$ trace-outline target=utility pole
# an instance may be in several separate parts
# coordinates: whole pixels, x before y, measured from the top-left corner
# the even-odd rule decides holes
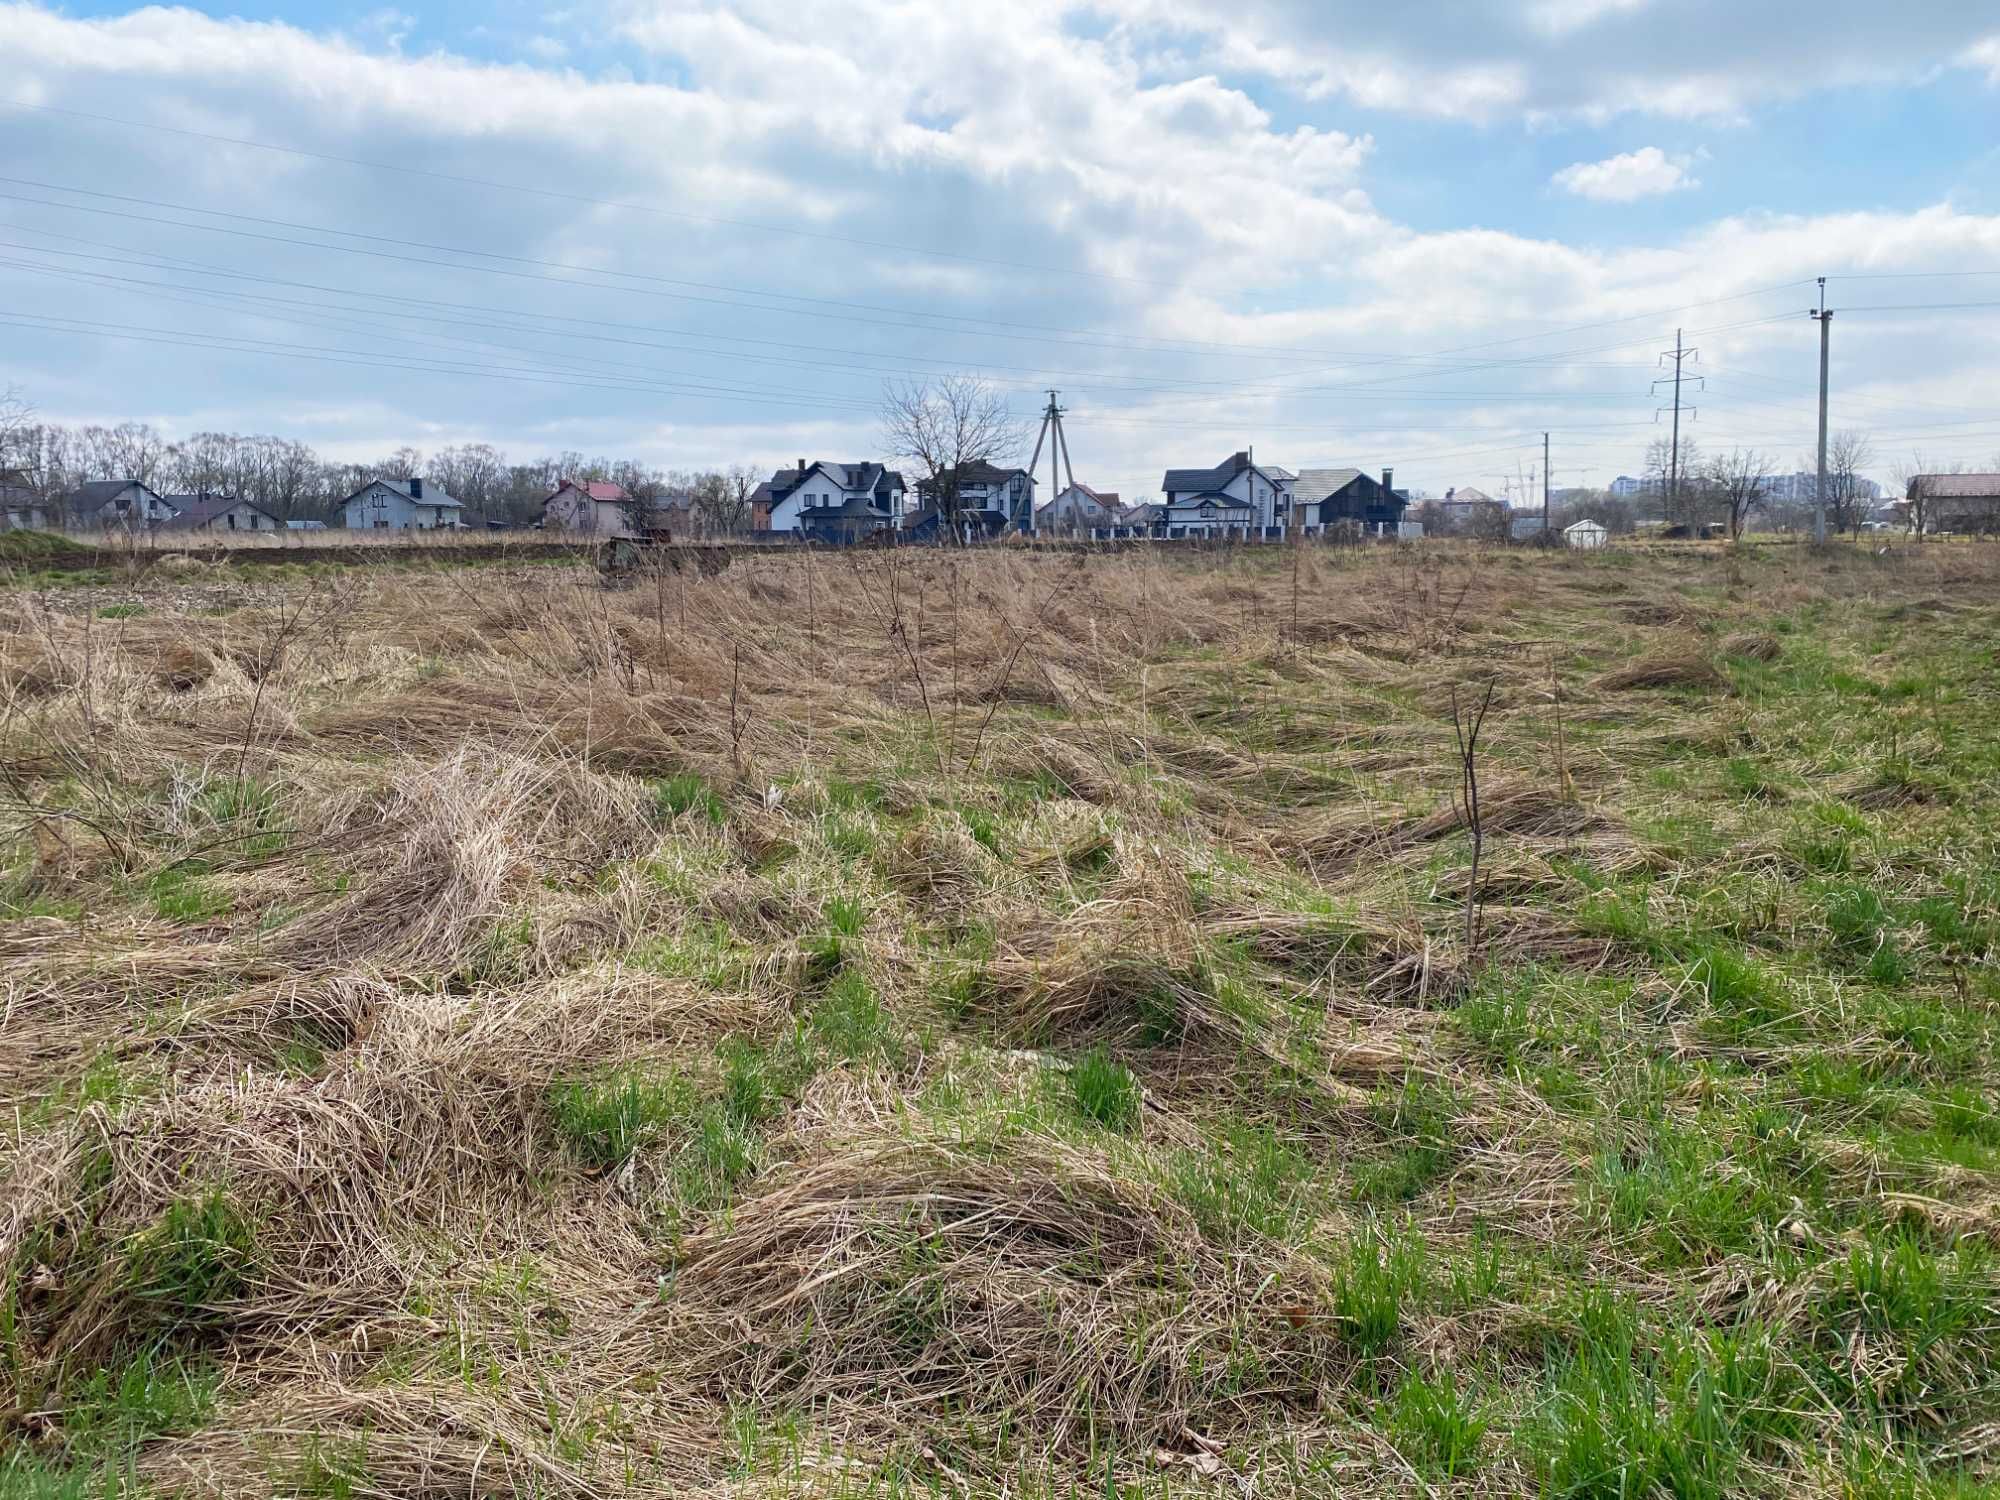
[[[1810,315],[1819,323],[1821,332],[1820,349],[1817,483],[1816,487],[1813,536],[1815,546],[1824,546],[1826,539],[1826,517],[1829,361],[1831,310],[1825,307],[1825,276],[1818,279],[1820,307]]]
[[[1672,415],[1672,439],[1667,507],[1667,519],[1671,526],[1678,511],[1680,468],[1678,441],[1682,403],[1683,363],[1689,359],[1699,360],[1699,349],[1684,348],[1681,329],[1677,327],[1675,349],[1661,353],[1661,362],[1673,359],[1673,376],[1657,378],[1653,383],[1654,390],[1671,378],[1673,388]],[[1705,377],[1693,377],[1700,381],[1705,389]]]
[[[1544,437],[1543,488],[1542,507],[1542,530],[1545,535],[1549,531],[1550,467],[1550,435],[1545,430]]]
[[[1076,486],[1062,421],[1066,409],[1058,405],[1059,390],[1050,389],[1048,405],[1042,415],[1042,424],[1028,470],[1031,480],[1037,467],[1044,443],[1048,442],[1051,456],[1051,504],[1060,493],[1058,463],[1067,468],[1071,487]],[[1028,515],[1018,521],[1021,530],[1030,534],[1034,533],[1033,502],[1030,494]]]

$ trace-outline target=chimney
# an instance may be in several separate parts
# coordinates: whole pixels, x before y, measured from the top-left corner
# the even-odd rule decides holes
[[[408,480],[409,495],[412,500],[421,500],[423,482],[420,477],[412,476]]]
[[[797,460],[797,474],[802,479],[808,467],[806,461],[802,457]]]
[[[1386,497],[1393,498],[1393,468],[1385,467],[1382,472],[1381,483]]]
[[[1445,498],[1448,503],[1455,497],[1455,487],[1451,487],[1447,489]]]

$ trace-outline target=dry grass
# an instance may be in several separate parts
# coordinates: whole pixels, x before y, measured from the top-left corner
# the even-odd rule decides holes
[[[7,841],[0,940],[0,1357],[0,1489],[127,1470],[161,1493],[378,1495],[1340,1492],[1938,1494],[1951,1464],[1988,1462],[1993,1232],[1993,801],[1992,558],[1978,548],[1881,557],[1323,552],[1270,554],[786,554],[600,588],[593,571],[537,566],[250,585],[228,614],[194,616],[167,594],[116,620],[69,594],[0,595],[0,801]],[[1452,701],[1493,685],[1475,881],[1451,735]],[[95,1379],[166,1363],[215,1393],[195,1414],[153,1399],[107,1427]]]

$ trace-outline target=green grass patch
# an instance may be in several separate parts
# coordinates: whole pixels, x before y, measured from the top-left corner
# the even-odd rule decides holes
[[[161,870],[146,882],[146,892],[156,914],[163,920],[184,924],[205,922],[227,914],[232,908],[231,899],[192,863],[182,863]]]
[[[1309,1156],[1264,1124],[1232,1123],[1224,1125],[1206,1149],[1180,1149],[1166,1163],[1165,1180],[1170,1193],[1190,1211],[1206,1237],[1221,1244],[1236,1243],[1249,1236],[1284,1241],[1295,1240],[1311,1222],[1318,1195],[1318,1172]]]
[[[216,1188],[199,1197],[174,1200],[159,1220],[132,1240],[125,1253],[124,1282],[135,1307],[133,1330],[148,1329],[161,1338],[175,1336],[213,1322],[222,1306],[241,1294],[258,1263],[255,1225],[222,1188]]]
[[[1471,1472],[1477,1466],[1489,1419],[1474,1393],[1461,1387],[1448,1367],[1430,1377],[1414,1371],[1406,1375],[1390,1398],[1378,1406],[1375,1420],[1410,1466],[1432,1481],[1447,1482]]]
[[[1065,1076],[1069,1101],[1078,1116],[1115,1132],[1128,1133],[1138,1125],[1141,1108],[1141,1091],[1133,1073],[1101,1049],[1093,1049],[1075,1060]]]
[[[726,804],[701,776],[693,773],[684,773],[653,783],[655,816],[661,823],[691,814],[717,825],[725,823],[727,815]]]

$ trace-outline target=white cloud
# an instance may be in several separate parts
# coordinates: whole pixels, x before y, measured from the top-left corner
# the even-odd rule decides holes
[[[516,455],[578,447],[680,465],[876,455],[872,401],[884,373],[978,368],[1031,412],[1048,384],[1063,388],[1080,476],[1142,497],[1169,463],[1209,463],[1249,441],[1283,461],[1389,464],[1418,485],[1490,482],[1513,462],[1463,456],[1569,420],[1564,464],[1612,473],[1635,466],[1653,413],[1646,390],[1661,329],[1703,329],[1704,358],[1777,382],[1816,373],[1806,320],[1713,330],[1806,307],[1808,288],[1699,305],[1826,269],[1949,270],[2000,262],[2000,219],[1942,209],[1692,222],[1644,243],[1592,249],[1510,227],[1416,229],[1385,214],[1370,193],[1382,118],[1356,119],[1351,102],[1451,116],[1595,108],[1608,94],[1548,80],[1521,28],[1483,17],[1450,38],[1421,15],[1280,0],[1233,0],[1234,32],[1210,25],[1211,0],[1101,0],[1084,35],[1067,0],[956,8],[908,0],[652,0],[539,28],[570,51],[563,65],[505,64],[167,8],[87,20],[0,0],[0,44],[21,90],[51,105],[140,120],[149,130],[0,108],[0,149],[47,181],[357,232],[369,256],[283,243],[287,228],[212,220],[266,241],[0,199],[0,257],[175,284],[149,289],[0,266],[0,307],[258,338],[353,356],[310,360],[6,329],[9,367],[47,415],[289,432],[350,456],[412,440],[489,439]],[[1926,415],[1892,405],[1901,380],[1926,380],[1935,406],[1993,384],[1995,356],[1969,334],[1916,340],[1858,316],[1836,329],[1839,358],[1870,374],[1845,422],[1889,433]],[[1797,414],[1717,373],[1702,430],[1790,453]],[[1543,21],[1565,47],[1625,47],[1660,6],[1554,0]],[[1649,86],[1697,107],[1713,57],[1771,56],[1754,38],[1665,62]],[[1568,169],[1629,188],[1698,166],[1652,149]],[[558,285],[534,260],[623,272],[617,288]],[[1461,173],[1447,140],[1431,161],[1396,165],[1448,190]],[[290,156],[169,133],[175,128],[292,145],[323,156]],[[591,70],[592,37],[616,36],[631,75]],[[408,243],[468,246],[516,261],[467,261]],[[491,378],[499,368],[554,367],[562,379]],[[444,174],[422,178],[327,156]],[[412,368],[452,360],[479,376]],[[76,203],[155,215],[145,204]],[[1753,94],[1749,63],[1728,87]]]
[[[1824,0],[1813,16],[1810,65],[1803,64],[1798,19],[1788,7],[1731,0],[1542,0],[1512,4],[1392,6],[1373,0],[1091,0],[1093,10],[1113,17],[1136,37],[1171,36],[1190,58],[1243,72],[1260,72],[1311,98],[1342,97],[1365,107],[1453,119],[1491,120],[1517,116],[1596,120],[1627,114],[1731,120],[1755,104],[1858,84],[1918,81],[1992,32],[1989,0],[1929,0],[1921,6],[1885,7],[1876,0]]]
[[[1961,60],[1965,65],[1984,70],[1990,83],[2000,87],[2000,32],[1971,45],[1962,55]]]
[[[1658,147],[1648,146],[1633,152],[1619,154],[1599,161],[1573,164],[1553,174],[1551,182],[1571,194],[1601,202],[1625,203],[1699,187],[1699,180],[1691,175],[1689,157],[1669,157]]]

